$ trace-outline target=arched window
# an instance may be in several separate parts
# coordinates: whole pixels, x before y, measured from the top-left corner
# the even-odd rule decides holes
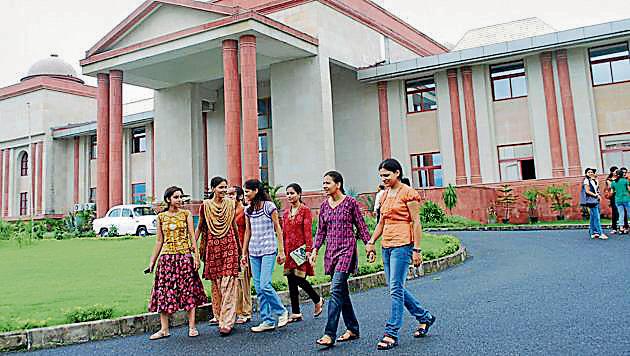
[[[20,164],[20,168],[21,176],[27,176],[28,174],[28,155],[27,153],[23,153],[21,157]]]

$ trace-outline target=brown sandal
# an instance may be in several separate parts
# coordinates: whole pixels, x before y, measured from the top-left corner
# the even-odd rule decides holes
[[[348,330],[347,329],[344,333],[344,334],[337,338],[336,342],[346,342],[354,340],[359,339],[359,335],[355,334],[352,332]]]
[[[333,339],[328,335],[324,335],[324,336],[317,340],[316,343],[316,344],[327,348],[330,347],[334,346],[335,343]]]
[[[317,318],[318,317],[322,314],[324,306],[324,299],[322,298],[320,298],[320,302],[316,304],[315,304],[313,317]]]

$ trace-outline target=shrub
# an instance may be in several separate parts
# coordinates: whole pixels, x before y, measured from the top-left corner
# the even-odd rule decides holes
[[[557,186],[553,185],[546,188],[545,194],[548,200],[551,201],[551,209],[556,212],[557,212],[560,217],[564,217],[564,210],[569,207],[570,207],[571,195],[566,192],[566,186]]]
[[[48,326],[49,320],[20,319],[14,319],[10,320],[0,320],[0,333],[8,332],[12,331],[21,330],[26,330],[35,328],[39,328]]]
[[[450,214],[452,215],[452,209],[456,206],[458,198],[457,196],[456,189],[452,184],[449,184],[445,189],[443,193],[443,201]]]
[[[510,210],[513,205],[516,201],[516,198],[513,193],[513,189],[508,185],[506,184],[501,186],[498,190],[500,194],[497,198],[497,203],[503,206],[505,212],[503,220],[504,223],[509,223],[510,215]]]
[[[420,212],[420,216],[422,224],[439,224],[444,222],[446,217],[444,210],[435,203],[431,201],[426,201],[421,207]]]
[[[283,279],[279,280],[272,280],[272,287],[277,291],[283,291],[288,289],[288,285],[286,281]]]
[[[108,227],[108,236],[112,237],[113,236],[118,236],[119,232],[118,233],[118,228],[114,225],[112,225]]]
[[[98,304],[88,307],[78,307],[66,313],[66,318],[69,323],[74,323],[107,319],[112,318],[113,314],[113,309],[114,308]]]
[[[375,198],[371,195],[362,195],[359,199],[359,201],[365,205],[368,212],[373,212],[374,210],[375,202]]]
[[[539,198],[544,197],[544,194],[545,193],[534,187],[532,187],[523,192],[523,196],[527,201],[528,208],[528,212],[530,217],[538,217],[538,202]]]
[[[8,240],[13,238],[15,232],[15,228],[13,224],[0,220],[0,240]]]
[[[357,276],[362,276],[372,274],[378,272],[383,271],[384,267],[382,263],[376,263],[372,264],[364,264],[359,266]]]

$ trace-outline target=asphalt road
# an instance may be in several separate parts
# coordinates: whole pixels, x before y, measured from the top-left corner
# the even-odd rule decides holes
[[[415,340],[411,335],[415,326],[414,320],[406,314],[399,347],[391,351],[397,354],[463,355],[479,354],[488,355],[630,355],[630,234],[623,238],[611,236],[608,241],[588,240],[585,231],[561,231],[557,232],[485,232],[457,233],[473,257],[464,264],[408,283],[408,288],[438,317],[427,338]],[[149,342],[148,335],[129,337],[40,351],[42,355],[159,354],[267,355],[364,354],[376,351],[375,346],[383,331],[383,326],[389,311],[389,297],[386,289],[382,288],[351,295],[361,326],[361,338],[351,343],[338,345],[328,350],[319,350],[314,342],[323,332],[326,317],[313,320],[311,304],[302,307],[307,320],[269,333],[254,334],[239,326],[231,337],[219,338],[216,329],[203,324],[199,326],[201,336],[193,340],[186,336],[187,328],[173,329],[171,338]],[[341,322],[339,332],[344,330]]]

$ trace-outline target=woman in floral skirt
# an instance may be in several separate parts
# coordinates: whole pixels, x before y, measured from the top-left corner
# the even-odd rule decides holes
[[[200,335],[196,329],[195,316],[196,307],[207,302],[207,297],[204,291],[202,283],[197,271],[200,265],[198,250],[194,236],[192,215],[189,211],[181,209],[183,192],[181,188],[172,186],[164,192],[164,201],[167,207],[162,213],[158,214],[156,244],[150,260],[148,271],[152,272],[158,260],[154,284],[149,305],[149,312],[160,312],[161,329],[149,337],[152,341],[170,336],[169,329],[169,316],[178,310],[186,310],[188,314],[189,328],[188,336],[193,337]]]

